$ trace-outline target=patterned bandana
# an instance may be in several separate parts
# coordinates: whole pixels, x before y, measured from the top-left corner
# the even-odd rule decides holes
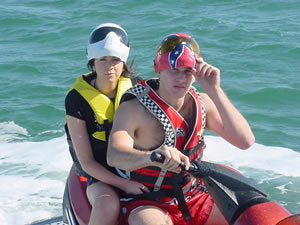
[[[189,36],[185,34],[180,33],[176,33],[168,36],[164,40],[161,45],[158,49],[156,54],[154,67],[156,72],[159,72],[163,70],[169,70],[174,69],[180,67],[190,67],[196,69],[197,65],[196,60],[199,57],[200,51],[199,47],[195,41]],[[198,54],[192,49],[196,49],[197,46],[197,49]],[[172,39],[170,44],[169,40]],[[167,44],[169,46],[163,46]],[[197,45],[196,47],[191,45]],[[192,40],[193,42],[189,41]]]

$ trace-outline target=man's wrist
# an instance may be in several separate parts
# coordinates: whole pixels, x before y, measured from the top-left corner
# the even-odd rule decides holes
[[[221,95],[225,94],[224,93],[223,89],[219,86],[217,87],[209,88],[209,89],[205,91],[210,97]]]

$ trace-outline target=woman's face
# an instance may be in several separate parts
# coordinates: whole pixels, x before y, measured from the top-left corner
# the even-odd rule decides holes
[[[118,80],[122,73],[124,68],[124,64],[122,60],[117,57],[111,56],[105,56],[94,60],[94,65],[93,69],[95,70],[97,74],[97,78],[101,80],[103,82],[114,82]]]

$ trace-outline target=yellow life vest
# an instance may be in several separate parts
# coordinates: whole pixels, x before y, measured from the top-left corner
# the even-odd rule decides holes
[[[109,98],[91,85],[82,78],[88,74],[83,74],[77,79],[73,85],[70,90],[75,89],[88,103],[94,112],[99,125],[104,125],[104,121],[108,121],[108,123],[112,124],[114,114],[116,110],[119,105],[122,94],[129,88],[133,86],[130,78],[128,78],[121,76],[118,81],[116,97],[114,102]],[[103,130],[94,132],[93,135],[96,138],[103,141],[107,140],[106,134],[104,128]]]

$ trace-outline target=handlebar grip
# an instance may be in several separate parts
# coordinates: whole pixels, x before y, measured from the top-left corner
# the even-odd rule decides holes
[[[152,152],[150,157],[151,161],[153,161],[163,163],[165,159],[165,156],[160,153],[156,152]],[[181,165],[179,165],[183,172],[184,170],[185,172],[185,165],[183,161],[179,164]]]
[[[158,162],[163,163],[165,159],[165,156],[157,152],[152,152],[150,157],[151,161],[155,161]]]

